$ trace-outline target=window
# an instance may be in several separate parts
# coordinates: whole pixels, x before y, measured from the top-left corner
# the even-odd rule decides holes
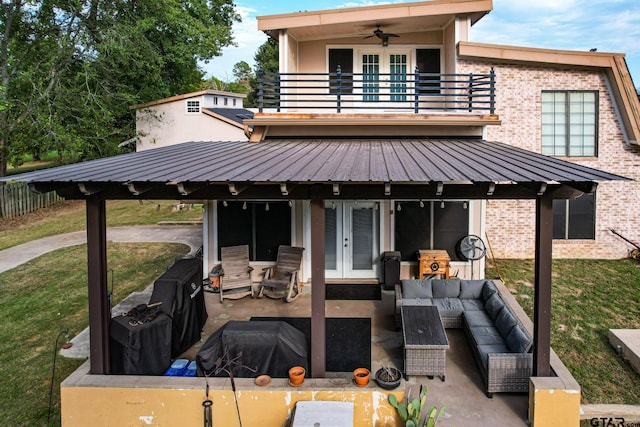
[[[198,100],[187,100],[186,103],[186,111],[188,114],[199,113],[200,113],[200,101]]]
[[[228,104],[228,98],[224,98],[224,106],[227,106]]]
[[[556,156],[569,157],[596,156],[597,142],[598,104],[598,93],[594,91],[542,91],[542,154]]]
[[[585,194],[577,199],[569,200],[553,200],[553,239],[595,239],[595,197],[591,194]]]
[[[213,103],[214,105],[218,105],[218,97],[214,97],[213,99]]]
[[[291,209],[287,202],[269,202],[267,211],[267,202],[239,202],[231,201],[225,207],[222,201],[217,203],[217,223],[218,245],[220,247],[249,244],[250,261],[276,261],[277,253],[279,245],[291,245]],[[220,260],[220,249],[217,254]]]
[[[337,87],[335,74],[339,65],[342,73],[341,82],[341,94],[351,94],[353,90],[353,49],[329,49],[328,59],[329,67],[328,71],[330,74],[330,93],[334,94],[337,93]]]
[[[457,244],[461,239],[469,234],[469,218],[468,203],[447,201],[443,203],[436,201],[427,201],[422,203],[424,207],[421,207],[420,202],[396,202],[395,215],[395,250],[400,251],[402,261],[417,261],[417,251],[421,249],[443,249],[447,251],[452,260],[460,260],[457,251]]]
[[[416,49],[416,57],[417,67],[420,74],[436,74],[434,75],[426,75],[420,76],[419,94],[440,94],[440,76],[441,70],[440,49]]]
[[[236,99],[233,99],[232,101],[232,105],[235,106],[236,106]]]

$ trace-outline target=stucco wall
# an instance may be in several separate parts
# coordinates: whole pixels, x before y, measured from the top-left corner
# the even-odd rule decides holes
[[[138,109],[136,113],[136,129],[140,137],[140,141],[137,145],[137,151],[166,146],[192,141],[244,141],[248,139],[244,134],[244,130],[202,113],[196,114],[186,114],[186,99],[174,102],[162,104],[149,108]]]
[[[598,157],[564,159],[637,180],[630,182],[604,182],[599,184],[596,196],[596,240],[554,240],[553,255],[557,258],[619,258],[627,256],[629,245],[608,230],[613,227],[632,240],[640,240],[640,218],[635,212],[640,200],[640,153],[633,152],[625,145],[621,128],[605,74],[601,72],[584,70],[573,70],[539,66],[503,64],[460,60],[458,64],[458,73],[487,72],[494,66],[496,74],[496,112],[500,117],[503,125],[487,127],[486,136],[488,140],[498,141],[541,153],[541,90],[597,90],[599,94],[599,120]],[[531,258],[534,253],[535,201],[487,201],[486,230],[496,257]]]

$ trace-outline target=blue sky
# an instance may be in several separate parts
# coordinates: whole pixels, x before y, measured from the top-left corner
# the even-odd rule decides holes
[[[592,47],[601,52],[627,53],[626,59],[636,87],[640,87],[640,0],[493,0],[493,11],[471,28],[471,41],[521,46],[589,51]],[[303,10],[320,10],[390,3],[401,3],[405,1],[367,1],[315,0],[311,6],[299,7],[303,2],[290,0],[235,0],[236,8],[243,21],[234,27],[234,36],[238,46],[225,49],[222,56],[211,61],[203,67],[208,76],[214,76],[225,81],[233,79],[232,70],[235,64],[243,60],[254,66],[253,58],[258,47],[267,39],[257,28],[256,16],[297,12]]]

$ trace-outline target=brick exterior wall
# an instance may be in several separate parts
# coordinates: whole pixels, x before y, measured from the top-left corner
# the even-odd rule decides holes
[[[546,90],[597,90],[599,99],[598,149],[596,158],[565,158],[577,163],[627,177],[635,181],[599,183],[596,195],[596,240],[553,240],[553,254],[554,258],[625,258],[632,247],[608,230],[612,227],[629,239],[640,243],[640,181],[640,153],[629,149],[624,142],[623,134],[609,90],[608,80],[604,72],[529,65],[516,65],[465,60],[458,60],[458,73],[486,73],[493,67],[496,74],[496,111],[503,124],[498,126],[487,126],[486,139],[505,143],[541,153],[541,91]],[[533,258],[534,252],[535,201],[527,200],[515,201],[491,200],[486,203],[486,233],[497,258]]]

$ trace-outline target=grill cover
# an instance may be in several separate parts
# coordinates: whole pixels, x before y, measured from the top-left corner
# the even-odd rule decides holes
[[[154,283],[154,288],[150,300],[150,304],[162,301],[161,310],[172,318],[172,329],[171,352],[172,358],[178,357],[200,339],[202,329],[207,319],[202,286],[203,281],[202,264],[202,258],[196,257],[185,259],[179,259],[161,276]]]
[[[230,321],[209,337],[198,352],[196,358],[198,370],[198,376],[228,376],[227,372],[217,368],[221,367],[232,370],[234,377],[249,378],[262,374],[267,374],[275,378],[288,378],[288,369],[294,366],[302,366],[307,370],[308,351],[304,334],[284,321]],[[236,362],[229,363],[229,359]]]

